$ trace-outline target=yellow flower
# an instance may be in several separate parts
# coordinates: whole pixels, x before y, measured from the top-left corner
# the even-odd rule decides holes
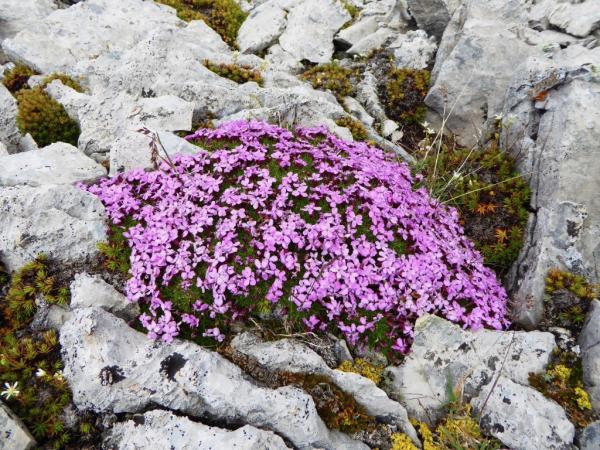
[[[592,406],[589,397],[588,393],[583,389],[579,387],[576,387],[575,390],[577,404],[580,410],[591,410]]]
[[[566,382],[568,380],[571,375],[571,369],[563,365],[557,365],[549,371],[550,374],[562,382]]]
[[[395,433],[391,435],[391,442],[392,446],[391,450],[418,450],[418,449],[407,435],[402,433]]]

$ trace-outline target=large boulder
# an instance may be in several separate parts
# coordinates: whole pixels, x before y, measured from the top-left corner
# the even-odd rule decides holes
[[[7,56],[12,60],[21,62],[40,72],[66,71],[81,60],[97,56],[108,51],[117,51],[130,48],[155,29],[172,29],[185,26],[185,23],[176,17],[175,10],[156,3],[139,0],[89,0],[84,2],[80,2],[66,9],[56,10],[46,17],[40,15],[38,20],[33,20],[15,36],[2,42],[2,48]],[[9,1],[12,7],[15,3]]]
[[[594,300],[582,331],[580,335],[579,342],[582,354],[582,361],[584,381],[586,390],[589,394],[592,405],[596,412],[600,412],[600,301]]]
[[[36,21],[45,17],[58,8],[58,1],[54,0],[21,0],[17,1],[11,0],[0,0],[0,43],[4,40],[12,37],[22,30],[27,29],[34,25]],[[3,61],[3,53],[0,47],[0,65]]]
[[[351,17],[340,2],[332,0],[305,0],[291,8],[287,17],[287,25],[279,40],[281,47],[292,55],[298,60],[306,60],[316,63],[326,63],[330,61],[334,51],[333,38],[336,33]]]
[[[571,449],[575,433],[575,427],[569,421],[564,410],[556,403],[532,388],[515,382],[506,377],[502,376],[495,383],[482,390],[478,397],[473,400],[474,413],[480,415],[480,421],[482,429],[498,439],[509,448],[515,450],[530,450],[534,449],[563,450]]]
[[[600,199],[598,195],[597,178],[600,168],[597,143],[600,139],[600,79],[594,67],[600,65],[600,48],[590,50],[578,45],[572,45],[552,58],[530,58],[512,80],[504,102],[503,113],[505,123],[502,144],[516,156],[521,172],[529,178],[532,189],[531,207],[533,212],[525,234],[525,244],[511,273],[509,282],[515,302],[517,319],[525,326],[534,326],[542,317],[546,273],[552,266],[584,275],[591,282],[598,282],[600,261]]]
[[[20,134],[16,124],[17,108],[17,104],[16,100],[4,85],[0,81],[0,142],[6,146],[8,153],[13,153],[17,151],[20,138]]]
[[[70,144],[59,142],[50,145],[39,150],[30,151],[2,157],[0,161],[2,168],[0,172],[0,186],[16,186],[20,185],[37,186],[45,184],[72,184],[78,181],[91,181],[106,175],[106,169]]]
[[[440,44],[432,74],[432,86],[424,102],[439,116],[430,116],[431,120],[437,123],[441,122],[442,116],[447,115],[446,127],[458,135],[464,145],[471,145],[477,142],[486,120],[501,111],[505,92],[516,66],[535,52],[537,48],[522,41],[514,30],[524,27],[527,20],[526,12],[519,0],[467,0],[454,14]]]
[[[212,421],[233,425],[246,424],[270,430],[287,439],[300,449],[319,447],[327,449],[367,449],[364,445],[338,432],[329,430],[318,415],[312,398],[299,389],[288,386],[273,390],[260,387],[248,380],[241,369],[218,354],[189,342],[176,341],[170,345],[151,341],[147,336],[128,327],[126,323],[100,308],[74,309],[71,318],[61,327],[60,340],[65,368],[63,372],[73,391],[73,401],[77,407],[103,413],[141,412],[151,406],[158,406]]]
[[[459,389],[466,400],[477,396],[484,386],[492,384],[497,377],[502,375],[518,383],[527,384],[529,373],[541,373],[548,364],[555,345],[553,334],[541,332],[506,332],[483,330],[472,332],[463,330],[458,326],[436,316],[428,315],[418,319],[415,328],[415,337],[411,352],[401,366],[386,368],[386,374],[390,381],[386,389],[392,395],[399,398],[411,417],[428,422],[440,417],[449,400],[449,389]]]
[[[0,260],[9,270],[14,271],[41,253],[61,261],[85,261],[97,256],[97,244],[106,240],[106,234],[104,216],[104,207],[98,198],[73,186],[65,185],[44,185],[39,187],[23,186],[0,188]]]
[[[227,449],[254,450],[289,450],[281,438],[272,432],[263,430],[247,425],[232,431],[191,421],[187,418],[176,416],[171,411],[155,410],[136,416],[129,420],[115,424],[108,432],[103,442],[105,448],[117,448],[121,450],[134,450],[142,448],[147,448],[181,450],[204,450]]]
[[[276,42],[284,30],[287,22],[286,18],[287,14],[278,0],[270,0],[253,9],[251,13],[242,24],[238,32],[237,39],[237,43],[240,51],[247,53],[259,52],[266,49]]]

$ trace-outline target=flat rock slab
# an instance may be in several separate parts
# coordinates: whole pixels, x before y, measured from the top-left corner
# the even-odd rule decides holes
[[[260,387],[248,380],[241,369],[216,353],[189,342],[175,341],[171,344],[153,342],[145,335],[132,329],[122,320],[99,308],[74,309],[70,318],[60,330],[60,340],[65,367],[63,372],[73,391],[73,402],[80,408],[91,409],[97,412],[139,412],[156,405],[186,414],[236,426],[243,424],[270,430],[287,439],[300,449],[319,447],[330,449],[367,449],[365,445],[341,433],[329,430],[318,415],[312,398],[299,389],[288,386],[273,390]]]
[[[22,422],[14,414],[1,400],[0,403],[0,450],[28,450],[33,448],[36,446],[36,442]]]
[[[41,149],[19,153],[4,157],[0,157],[0,164],[2,168],[0,172],[0,186],[16,186],[20,185],[37,186],[48,184],[72,184],[78,181],[90,181],[106,175],[106,169],[72,145],[65,143],[55,143]]]
[[[154,449],[189,450],[208,450],[229,449],[252,450],[289,450],[283,440],[272,432],[263,430],[247,425],[233,431],[209,426],[175,415],[170,411],[157,410],[136,416],[131,420],[116,424],[108,433],[103,443],[106,448],[117,448],[121,450]]]
[[[21,186],[0,188],[0,259],[10,271],[14,271],[41,253],[58,260],[72,262],[89,260],[97,255],[97,244],[106,240],[104,207],[98,198],[73,186],[65,185],[45,185],[39,187]]]
[[[555,345],[555,338],[551,333],[537,332],[508,332],[484,330],[473,332],[463,330],[458,326],[436,316],[427,315],[419,318],[415,326],[415,337],[411,352],[400,367],[387,367],[386,373],[391,380],[387,390],[399,397],[411,417],[415,417],[423,421],[439,418],[444,406],[448,401],[448,386],[461,389],[467,400],[477,395],[483,387],[492,383],[495,378],[501,374],[519,383],[527,384],[529,373],[542,372],[548,364]]]
[[[576,428],[569,421],[564,410],[555,402],[546,398],[542,394],[530,387],[516,383],[501,375],[494,387],[488,386],[472,402],[475,414],[481,414],[481,424],[482,428],[510,448],[514,450],[530,450],[534,449],[561,450],[571,450]]]

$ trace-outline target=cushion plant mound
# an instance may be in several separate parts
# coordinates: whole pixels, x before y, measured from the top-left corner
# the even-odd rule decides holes
[[[311,330],[340,331],[351,344],[368,344],[407,353],[416,317],[432,312],[469,328],[489,327],[499,329],[506,327],[506,293],[463,232],[456,211],[439,203],[423,188],[415,189],[409,167],[381,150],[360,142],[344,142],[322,128],[288,130],[257,121],[234,121],[213,129],[201,129],[185,139],[204,148],[195,155],[177,156],[154,171],[135,170],[84,188],[100,197],[113,224],[128,227],[125,236],[132,251],[127,298],[144,304],[146,311],[139,319],[152,337],[170,341],[179,334],[222,340],[229,323],[251,314],[273,309]]]

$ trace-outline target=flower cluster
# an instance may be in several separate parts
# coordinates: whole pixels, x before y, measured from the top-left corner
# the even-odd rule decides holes
[[[506,293],[463,233],[456,210],[444,207],[423,189],[413,189],[413,180],[407,165],[378,149],[361,142],[346,142],[328,133],[325,128],[298,128],[294,132],[257,121],[234,121],[213,129],[201,129],[185,139],[202,147],[195,155],[178,155],[155,171],[134,170],[83,188],[100,197],[113,224],[129,224],[125,235],[132,250],[130,276],[126,289],[129,300],[146,304],[146,312],[139,318],[151,337],[170,341],[182,332],[208,336],[221,341],[227,324],[265,306],[287,315],[312,330],[340,331],[351,344],[367,343],[404,352],[408,351],[416,318],[426,313],[434,313],[473,329],[485,326],[500,329],[506,326]]]

